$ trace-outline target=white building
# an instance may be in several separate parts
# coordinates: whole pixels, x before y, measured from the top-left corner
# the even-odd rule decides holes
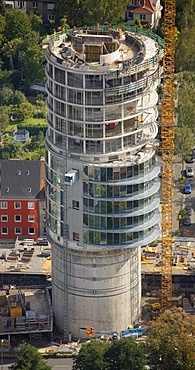
[[[157,28],[161,15],[162,6],[160,4],[160,0],[130,0],[127,6],[127,9],[125,13],[125,18],[129,25],[134,25],[137,18],[141,23],[144,27],[144,25],[148,25],[152,28]]]
[[[51,41],[46,50],[46,58],[48,125],[46,140],[46,185],[48,236],[52,246],[52,257],[53,305],[55,321],[59,329],[64,332],[66,338],[70,332],[75,337],[81,337],[80,328],[90,326],[97,330],[121,330],[138,321],[140,317],[141,279],[141,268],[140,255],[141,247],[156,240],[159,234],[159,165],[156,161],[154,143],[157,132],[157,112],[156,105],[158,98],[156,91],[157,83],[162,71],[162,49],[155,41],[148,37],[119,30],[83,29],[77,30],[70,36],[61,35],[57,40]]]

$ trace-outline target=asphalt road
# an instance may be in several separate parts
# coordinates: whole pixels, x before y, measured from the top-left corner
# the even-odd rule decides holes
[[[47,359],[47,363],[52,367],[52,370],[72,370],[73,361],[72,359],[64,358],[65,359],[61,358],[62,359],[58,358],[54,359],[50,358],[52,359]],[[3,367],[1,363],[1,370],[10,370],[10,366],[14,363],[13,360],[13,359],[4,358],[3,365]]]

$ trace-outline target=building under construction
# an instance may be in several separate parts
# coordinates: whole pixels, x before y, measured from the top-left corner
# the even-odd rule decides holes
[[[52,246],[52,298],[55,322],[67,339],[69,333],[76,337],[80,337],[80,328],[88,326],[93,327],[97,330],[121,330],[138,321],[140,317],[141,291],[141,247],[150,243],[157,239],[160,231],[159,224],[160,214],[158,209],[160,200],[159,193],[160,184],[159,177],[160,167],[155,158],[155,140],[158,130],[157,124],[158,114],[156,106],[158,99],[156,90],[162,71],[163,50],[161,41],[154,34],[142,31],[142,33],[112,29],[86,29],[76,29],[68,34],[54,34],[46,49],[47,102],[48,112],[47,118],[48,126],[46,138],[46,182],[48,238]]]

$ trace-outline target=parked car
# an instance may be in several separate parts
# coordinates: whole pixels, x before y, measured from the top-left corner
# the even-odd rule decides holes
[[[187,194],[191,194],[192,190],[191,188],[191,184],[190,183],[186,183],[184,189],[184,193]]]
[[[191,221],[190,217],[186,217],[188,218],[184,218],[183,223],[186,227],[187,226],[191,225]]]
[[[187,216],[191,216],[191,206],[187,204],[186,204],[184,209],[185,213]]]
[[[193,177],[194,176],[194,172],[192,166],[187,166],[186,169],[186,177]]]

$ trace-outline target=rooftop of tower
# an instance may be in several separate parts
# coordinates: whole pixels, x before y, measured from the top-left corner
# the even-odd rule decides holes
[[[146,62],[162,53],[162,42],[158,42],[157,36],[152,33],[149,35],[154,37],[148,37],[148,32],[144,29],[142,33],[136,32],[129,32],[119,29],[85,28],[70,30],[67,34],[54,34],[49,46],[48,51],[52,56],[57,58],[57,62],[61,64],[67,68],[71,68],[85,70],[90,70],[94,72],[105,72],[111,70],[118,70],[135,69],[136,66]]]

